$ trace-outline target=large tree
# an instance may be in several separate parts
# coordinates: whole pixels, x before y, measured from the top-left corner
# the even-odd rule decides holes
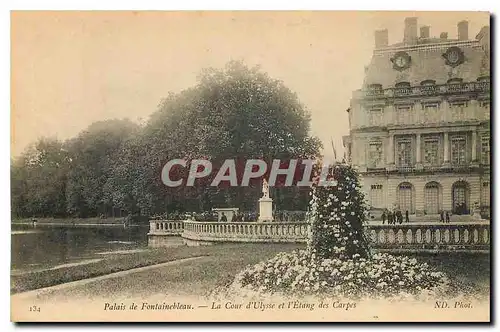
[[[94,123],[76,137],[68,142],[68,148],[71,158],[71,167],[69,172],[66,190],[67,210],[70,215],[83,217],[112,214],[113,205],[105,194],[103,188],[116,169],[116,162],[121,152],[122,145],[133,135],[139,132],[139,126],[128,120],[109,120]]]
[[[65,191],[70,159],[67,151],[64,147],[64,143],[54,138],[41,138],[35,143],[31,145],[17,158],[12,161],[11,170],[11,204],[13,217],[33,217],[64,216],[66,211]]]
[[[272,159],[311,158],[318,156],[321,145],[319,139],[309,135],[310,127],[310,115],[294,93],[280,81],[270,77],[257,67],[250,68],[239,62],[229,62],[224,69],[204,69],[199,77],[198,84],[177,94],[171,94],[160,103],[159,108],[151,117],[138,141],[146,148],[137,150],[128,156],[128,175],[123,174],[122,178],[135,178],[135,186],[145,193],[155,193],[150,197],[134,198],[144,211],[157,211],[167,208],[170,203],[175,207],[175,202],[182,201],[185,208],[203,210],[214,206],[227,204],[245,209],[254,209],[261,192],[259,184],[244,188],[215,188],[207,186],[211,178],[199,182],[199,185],[192,188],[167,188],[161,181],[160,176],[163,165],[169,160],[175,158],[193,159],[202,158],[210,160],[216,169],[227,159],[236,159],[243,162],[247,159],[262,158],[270,163]],[[281,208],[286,207],[286,202],[307,200],[305,193],[296,188],[281,188],[275,190],[276,201]],[[134,169],[144,167],[146,164],[150,171],[143,170],[140,176],[130,176]]]

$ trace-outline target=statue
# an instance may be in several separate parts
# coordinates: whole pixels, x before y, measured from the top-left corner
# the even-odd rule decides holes
[[[270,198],[269,193],[269,185],[266,179],[263,179],[262,190],[263,195],[259,200],[259,213],[258,222],[268,222],[273,221],[273,200]]]
[[[477,202],[474,202],[472,212],[474,218],[478,219],[482,219],[480,212],[481,211],[479,202],[475,201]]]
[[[263,179],[263,183],[262,188],[263,198],[267,198],[271,197],[269,195],[269,185],[266,179]]]

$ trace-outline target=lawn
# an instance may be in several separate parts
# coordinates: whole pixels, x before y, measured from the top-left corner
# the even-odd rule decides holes
[[[151,249],[143,252],[107,256],[101,261],[84,265],[67,267],[55,270],[42,271],[11,277],[11,294],[104,275],[125,270],[193,257],[203,257],[196,261],[182,263],[174,267],[164,267],[152,270],[139,272],[122,277],[105,280],[79,287],[75,290],[62,291],[68,295],[74,292],[82,292],[90,296],[101,296],[110,291],[143,296],[160,293],[183,294],[206,294],[218,286],[226,284],[232,280],[236,274],[247,266],[272,257],[277,253],[305,247],[305,244],[275,244],[227,243],[208,246]],[[419,261],[426,262],[447,274],[459,282],[459,292],[466,291],[475,293],[488,294],[490,287],[490,255],[478,254],[441,254],[414,255]]]
[[[210,257],[215,266],[219,261],[222,265],[212,267],[218,273],[222,271],[228,271],[224,278],[230,278],[248,264],[254,264],[263,259],[269,258],[279,252],[291,250],[304,246],[299,244],[215,244],[217,245],[192,247],[184,246],[180,247],[151,249],[143,252],[115,255],[109,255],[100,261],[78,266],[71,266],[54,270],[39,271],[27,274],[11,276],[11,290],[12,294],[60,284],[78,280],[100,276],[112,273],[186,258],[204,256]],[[205,269],[199,272],[199,276],[210,277],[211,269]]]

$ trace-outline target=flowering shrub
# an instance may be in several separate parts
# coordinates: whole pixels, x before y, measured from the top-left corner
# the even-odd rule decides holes
[[[365,258],[369,256],[367,241],[364,237],[363,226],[365,219],[366,207],[364,201],[364,196],[359,183],[357,171],[347,164],[337,164],[329,168],[328,176],[325,180],[330,181],[334,185],[325,186],[317,185],[313,186],[311,193],[312,198],[310,204],[310,232],[307,243],[309,249],[322,258],[332,258],[347,259],[357,255]]]
[[[395,256],[387,254],[376,254],[368,260],[357,255],[350,259],[319,259],[305,249],[288,253],[280,253],[273,258],[250,267],[239,273],[228,289],[228,293],[242,295],[249,292],[258,293],[278,294],[288,296],[299,296],[314,295],[318,297],[341,297],[345,298],[384,297],[393,297],[402,293],[416,297],[434,292],[440,288],[445,288],[448,283],[448,279],[443,273],[435,271],[425,263],[419,264],[416,259],[403,256]]]

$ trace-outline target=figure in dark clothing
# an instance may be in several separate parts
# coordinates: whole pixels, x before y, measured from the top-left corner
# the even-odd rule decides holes
[[[403,220],[403,218],[402,214],[400,210],[398,210],[396,214],[397,216],[397,222],[400,224],[402,224]]]
[[[445,221],[444,217],[444,213],[441,209],[440,214],[440,222],[444,223]]]
[[[389,211],[388,214],[388,223],[389,225],[393,224],[393,215],[391,211]]]
[[[220,219],[220,222],[227,222],[227,218],[224,213],[223,211]]]
[[[405,215],[405,222],[408,223],[409,223],[409,212],[410,211],[406,210]]]
[[[386,218],[386,214],[385,210],[384,210],[381,216],[382,220],[382,224],[385,224]]]
[[[235,214],[233,214],[231,220],[231,222],[236,222],[237,220],[237,215]]]
[[[449,223],[450,221],[450,215],[448,211],[446,211],[446,223]]]

